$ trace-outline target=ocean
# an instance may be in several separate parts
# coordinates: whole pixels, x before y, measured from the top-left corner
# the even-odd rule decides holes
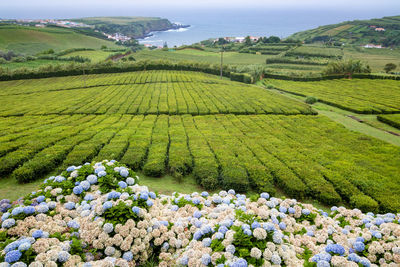
[[[88,8],[84,6],[78,9],[74,8],[58,8],[46,7],[9,9],[3,8],[0,12],[0,18],[75,18],[91,16],[154,16],[166,18],[173,22],[192,25],[190,28],[153,33],[151,37],[141,40],[140,43],[162,46],[166,41],[169,47],[191,44],[205,39],[229,36],[269,36],[274,35],[283,38],[296,32],[313,28],[323,25],[358,19],[367,19],[398,15],[399,12],[389,6],[375,9],[351,8],[322,9],[288,8],[276,8],[272,9],[264,8],[254,9],[250,8],[236,9],[223,9],[210,7],[206,9],[163,8],[141,9],[117,7],[105,9],[100,6]]]

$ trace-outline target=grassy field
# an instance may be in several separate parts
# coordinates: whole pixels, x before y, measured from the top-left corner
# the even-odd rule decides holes
[[[36,60],[21,62],[8,62],[0,65],[1,68],[12,70],[22,68],[35,69],[41,67],[39,66],[50,65],[65,64],[69,62],[64,61],[50,60],[38,59]]]
[[[375,80],[359,79],[345,80],[347,79],[310,82],[301,82],[266,79],[263,84],[273,85],[276,88],[289,92],[305,96],[312,96],[317,98],[325,103],[351,111],[358,113],[376,114],[385,113],[400,113],[400,85],[398,81],[390,80]]]
[[[92,61],[90,62],[98,62],[106,60],[110,55],[116,53],[114,52],[109,52],[101,50],[96,50],[92,51],[78,51],[69,53],[61,57],[63,58],[74,57],[78,56],[86,58],[88,58]]]
[[[168,51],[156,50],[143,50],[133,54],[136,60],[155,60],[162,59],[174,61],[191,61],[206,62],[212,64],[219,64],[221,55],[219,52],[202,51],[193,49],[185,49],[181,50],[172,50]],[[268,56],[264,55],[260,55],[244,53],[232,52],[224,52],[224,64],[233,65],[240,65],[265,64],[265,61]]]
[[[343,50],[345,59],[359,59],[367,63],[371,68],[372,72],[384,72],[384,66],[389,63],[393,63],[399,66],[400,62],[400,49],[397,48],[392,50],[390,49],[385,49],[363,48],[358,48],[348,47]],[[400,66],[399,68],[394,71],[400,71]]]
[[[398,177],[400,162],[400,148],[359,133],[352,132],[323,116],[315,116],[307,105],[261,88],[218,79],[214,76],[191,72],[163,71],[96,75],[89,75],[86,82],[92,88],[82,88],[82,77],[57,78],[4,82],[1,86],[1,99],[8,98],[1,104],[14,103],[4,107],[0,123],[0,182],[5,183],[0,198],[16,195],[8,190],[18,181],[25,183],[35,181],[70,165],[78,165],[91,160],[116,159],[143,173],[152,187],[169,191],[181,187],[213,190],[217,188],[233,188],[242,192],[265,191],[275,194],[283,194],[301,199],[308,198],[330,205],[343,203],[366,210],[400,211],[400,202],[396,197],[400,192]],[[137,115],[127,114],[138,98]],[[265,109],[270,109],[269,115],[265,114]],[[207,115],[201,115],[200,110],[204,110]],[[165,180],[166,186],[160,186]]]
[[[40,28],[11,25],[0,25],[0,50],[11,50],[17,53],[32,55],[49,49],[53,49],[57,52],[63,50],[71,48],[80,48],[84,47],[87,48],[100,49],[101,45],[105,45],[109,48],[119,48],[113,42],[81,34],[69,29],[50,27],[52,28]]]

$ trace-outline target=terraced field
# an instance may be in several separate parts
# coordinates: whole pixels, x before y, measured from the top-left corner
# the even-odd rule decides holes
[[[141,169],[147,175],[156,177],[169,174],[184,180],[187,174],[192,174],[205,189],[232,188],[242,192],[250,190],[274,192],[280,189],[291,197],[302,198],[310,197],[328,204],[346,203],[364,210],[400,211],[400,201],[397,197],[400,193],[400,148],[348,130],[324,117],[317,115],[306,105],[265,90],[261,88],[218,79],[211,75],[189,72],[163,71],[147,72],[88,76],[85,84],[91,88],[80,88],[81,77],[58,78],[34,80],[31,87],[27,81],[4,82],[1,86],[0,149],[0,176],[13,178],[23,183],[42,178],[51,171],[94,160],[115,159],[137,170]],[[143,104],[131,109],[137,99],[149,99]]]
[[[86,78],[81,76],[32,80],[0,82],[0,116],[25,115],[63,114],[191,114],[195,115],[202,114],[307,114],[314,113],[307,105],[293,101],[289,101],[285,98],[261,89],[257,87],[234,82],[220,80],[215,76],[197,73],[173,71],[150,71],[130,73],[101,75],[90,75]]]
[[[346,79],[306,82],[290,81],[267,79],[263,84],[269,84],[281,90],[304,96],[314,96],[320,101],[331,105],[357,113],[370,114],[400,113],[400,85],[399,81],[391,80],[382,80],[354,79],[350,80]]]
[[[377,118],[378,120],[390,125],[396,128],[400,129],[400,114],[391,114],[389,115],[381,115],[377,116]]]

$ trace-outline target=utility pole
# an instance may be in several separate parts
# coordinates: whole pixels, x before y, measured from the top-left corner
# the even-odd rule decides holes
[[[223,56],[224,48],[222,45],[221,50],[221,58],[220,73],[220,77],[222,80],[223,74]]]
[[[86,82],[85,69],[83,69],[83,74],[84,86],[86,89]]]

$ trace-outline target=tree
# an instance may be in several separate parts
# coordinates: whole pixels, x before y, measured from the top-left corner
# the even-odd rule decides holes
[[[396,69],[397,67],[397,65],[393,63],[389,63],[385,65],[384,68],[385,72],[388,73]]]
[[[251,36],[247,36],[246,38],[245,36],[245,40],[244,43],[246,46],[250,46],[252,43],[250,37]]]
[[[347,61],[342,61],[332,62],[328,64],[328,65],[323,72],[323,73],[327,75],[334,74],[344,74],[349,75],[350,78],[352,74],[357,73],[371,73],[370,67],[359,60],[349,60]]]
[[[106,45],[102,45],[101,48],[101,50],[103,50],[107,49],[107,46]]]

